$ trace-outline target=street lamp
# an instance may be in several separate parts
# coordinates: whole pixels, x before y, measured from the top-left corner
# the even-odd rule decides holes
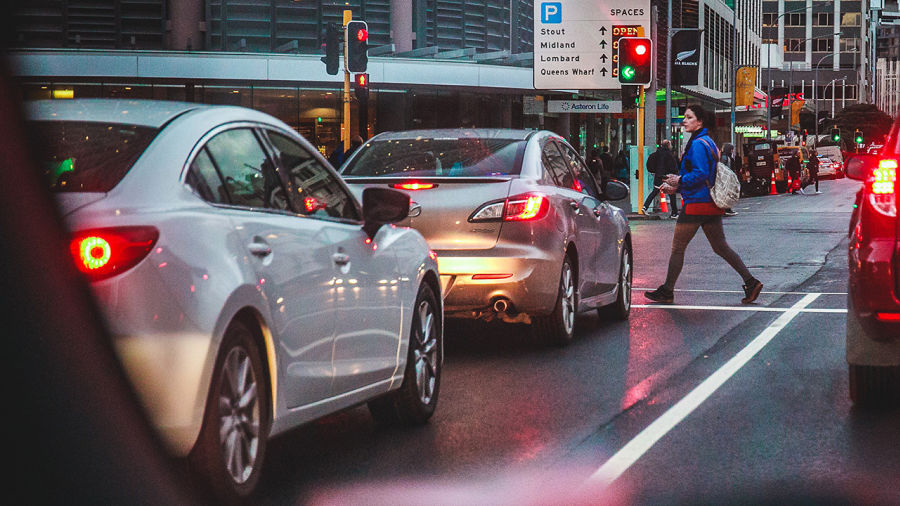
[[[831,52],[822,57],[816,64],[814,68],[814,82],[818,82],[818,70],[819,66],[826,58],[834,56],[835,52]],[[816,140],[816,144],[818,144],[818,102],[816,99],[815,108],[815,124]],[[832,121],[834,118],[834,95],[832,101]],[[831,82],[833,83],[836,79]],[[827,90],[827,85],[825,89]],[[834,94],[834,88],[833,91]]]

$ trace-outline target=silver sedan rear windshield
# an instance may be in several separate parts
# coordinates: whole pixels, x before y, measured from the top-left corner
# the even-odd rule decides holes
[[[41,139],[42,143],[38,152],[45,177],[51,192],[108,192],[122,179],[159,131],[151,127],[112,123],[65,121],[35,121],[30,124],[36,139]]]
[[[519,175],[526,141],[513,139],[483,138],[420,138],[377,140],[367,142],[342,170],[343,176],[376,177],[386,176],[391,177],[482,177]]]

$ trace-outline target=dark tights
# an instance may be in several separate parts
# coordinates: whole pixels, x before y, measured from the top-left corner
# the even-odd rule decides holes
[[[727,261],[746,283],[752,276],[737,253],[732,250],[726,241],[721,217],[702,224],[680,222],[676,224],[666,280],[664,286],[670,290],[674,290],[675,285],[683,266],[685,250],[701,226],[714,252]]]

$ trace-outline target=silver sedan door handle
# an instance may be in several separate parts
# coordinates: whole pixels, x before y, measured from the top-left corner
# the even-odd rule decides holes
[[[599,218],[601,216],[602,212],[599,207],[593,209],[593,214],[597,217]]]
[[[258,256],[263,257],[267,256],[271,254],[271,248],[266,243],[254,242],[248,245],[249,251],[254,255]]]
[[[332,255],[333,262],[337,265],[341,265],[342,266],[348,264],[350,261],[350,256],[344,253],[336,253]]]
[[[570,208],[577,212],[579,211],[579,205],[577,201],[571,200],[569,203]]]

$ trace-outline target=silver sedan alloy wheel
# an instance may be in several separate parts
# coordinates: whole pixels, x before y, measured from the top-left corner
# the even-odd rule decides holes
[[[229,353],[223,365],[222,382],[218,403],[219,421],[219,438],[226,468],[230,476],[236,483],[241,484],[249,479],[254,469],[259,443],[260,414],[257,393],[258,386],[256,375],[249,356],[243,348],[235,347]]]
[[[415,334],[413,342],[416,379],[417,389],[420,401],[426,405],[430,404],[435,390],[437,373],[436,369],[438,345],[437,340],[437,333],[435,327],[435,314],[429,301],[423,300],[417,308],[418,314],[418,324],[414,330]]]
[[[623,298],[624,308],[626,311],[630,310],[632,299],[632,283],[633,283],[631,271],[632,267],[631,263],[630,252],[627,248],[623,253],[623,265],[621,271],[621,286]]]
[[[575,289],[571,266],[566,262],[563,266],[563,270],[561,282],[562,296],[562,319],[567,334],[572,334],[575,322]]]

